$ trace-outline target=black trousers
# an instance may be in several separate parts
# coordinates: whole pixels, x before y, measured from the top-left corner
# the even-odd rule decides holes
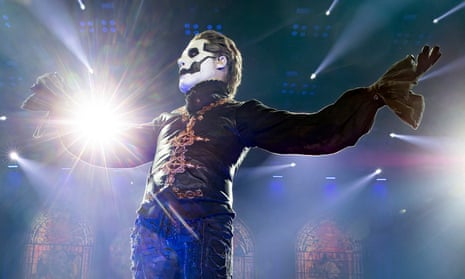
[[[148,219],[140,216],[136,219],[135,226],[131,235],[132,245],[132,252],[131,257],[133,279],[187,279],[232,278],[232,223],[233,215],[220,215],[210,217],[191,220],[173,220],[165,216],[155,219]]]

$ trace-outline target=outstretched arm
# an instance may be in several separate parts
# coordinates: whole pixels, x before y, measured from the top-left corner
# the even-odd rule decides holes
[[[416,58],[412,55],[409,55],[405,58],[399,61],[389,68],[384,75],[368,88],[373,92],[381,97],[387,106],[399,117],[413,128],[416,129],[420,124],[424,108],[424,101],[423,96],[414,93],[412,89],[418,82],[419,78],[437,62],[441,55],[439,48],[436,46],[432,48],[428,46],[424,46],[420,54]]]
[[[48,73],[37,78],[36,82],[31,89],[33,93],[23,102],[22,108],[26,110],[47,112],[47,118],[43,120],[57,132],[57,136],[67,151],[79,159],[95,165],[107,167],[133,167],[153,160],[156,144],[157,125],[153,122],[142,124],[130,124],[118,125],[121,129],[118,134],[118,138],[111,138],[111,145],[102,143],[96,144],[83,137],[76,128],[71,120],[71,116],[76,105],[69,94],[71,91],[66,85],[62,77],[55,73]],[[41,137],[41,124],[33,135],[36,137]]]
[[[334,103],[315,113],[295,113],[278,110],[265,106],[256,100],[244,103],[236,115],[239,133],[246,145],[260,147],[273,152],[284,154],[306,154],[313,155],[334,153],[348,146],[355,145],[359,138],[371,130],[377,110],[385,105],[391,109],[405,122],[416,129],[420,123],[424,104],[422,95],[414,94],[411,90],[417,83],[420,76],[428,70],[441,56],[438,46],[431,49],[426,45],[416,59],[411,55],[393,65],[379,80],[369,87],[364,87],[348,90]]]

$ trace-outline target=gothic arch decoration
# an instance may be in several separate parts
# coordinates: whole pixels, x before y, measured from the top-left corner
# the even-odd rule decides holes
[[[235,218],[233,225],[234,227],[233,250],[233,272],[234,278],[239,279],[250,279],[255,278],[254,263],[254,242],[251,233],[249,229],[241,219]]]
[[[26,245],[25,278],[32,279],[38,278],[57,279],[63,278],[78,279],[85,279],[90,278],[90,266],[94,241],[94,238],[88,225],[77,218],[67,211],[62,209],[56,209],[46,213],[39,214],[35,220]]]
[[[111,243],[109,247],[109,259],[112,278],[131,278],[131,264],[130,260],[131,254],[130,235],[133,227],[129,227],[121,230],[116,234]]]
[[[317,224],[308,224],[304,226],[298,234],[296,246],[297,274],[297,279],[363,279],[362,258],[362,251],[360,241],[352,239],[349,235],[340,230],[334,222],[329,220],[325,220]]]

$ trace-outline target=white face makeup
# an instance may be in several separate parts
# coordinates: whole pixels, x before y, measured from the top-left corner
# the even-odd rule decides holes
[[[178,60],[179,72],[180,75],[179,80],[179,88],[181,92],[186,93],[194,86],[199,83],[207,80],[218,79],[218,66],[216,62],[216,56],[215,54],[204,50],[204,45],[209,42],[203,38],[198,40],[192,40],[188,45]]]

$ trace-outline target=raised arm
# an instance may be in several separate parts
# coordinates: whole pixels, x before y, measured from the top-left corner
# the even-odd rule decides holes
[[[160,120],[155,119],[152,123],[139,124],[119,123],[120,132],[107,142],[93,142],[87,138],[83,137],[75,126],[76,123],[72,120],[71,116],[75,107],[74,101],[69,94],[70,90],[62,78],[57,73],[49,73],[39,77],[31,89],[34,92],[23,103],[22,108],[34,111],[43,111],[47,112],[47,125],[53,127],[56,132],[57,136],[67,151],[80,160],[85,161],[91,164],[100,166],[121,168],[126,167],[134,167],[148,162],[153,160],[156,147],[156,139]],[[35,136],[40,138],[40,126],[36,131]]]

